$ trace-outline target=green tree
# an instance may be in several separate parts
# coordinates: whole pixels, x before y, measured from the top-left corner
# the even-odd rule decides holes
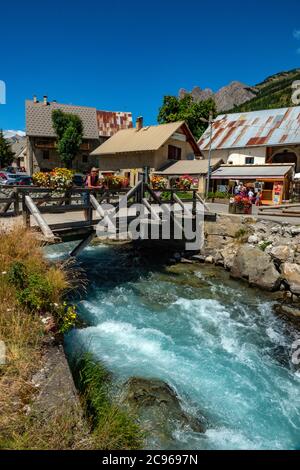
[[[202,121],[201,118],[208,120],[211,110],[216,117],[216,108],[214,100],[211,98],[205,101],[195,102],[189,93],[182,98],[178,98],[174,96],[164,96],[163,103],[159,110],[158,119],[159,124],[183,120],[185,121],[196,139],[199,139],[208,126],[208,124]]]
[[[54,110],[52,113],[52,120],[54,129],[57,136],[57,142],[56,147],[59,155],[62,161],[67,168],[72,168],[72,163],[74,159],[79,151],[82,142],[83,136],[83,125],[81,119],[76,115],[69,113],[65,113],[60,110]]]
[[[0,130],[0,168],[2,168],[11,165],[12,162],[15,154],[14,154],[8,141],[4,138],[3,132],[4,131]]]

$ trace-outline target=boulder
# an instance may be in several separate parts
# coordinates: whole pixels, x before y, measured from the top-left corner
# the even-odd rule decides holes
[[[281,232],[281,227],[278,225],[271,227],[270,232],[273,234],[277,234]]]
[[[292,262],[294,258],[294,252],[292,248],[288,245],[277,245],[279,246],[272,247],[269,252],[270,256],[275,260],[281,263],[288,262]]]
[[[201,255],[193,255],[191,259],[194,261],[201,263],[204,263],[205,261],[205,256]]]
[[[300,309],[296,307],[290,306],[283,304],[278,305],[280,306],[276,306],[276,310],[281,313],[293,318],[299,319],[300,321]]]
[[[300,226],[293,226],[292,228],[291,226],[290,232],[293,237],[300,234]]]
[[[230,270],[232,268],[233,262],[237,252],[239,249],[240,245],[236,243],[231,243],[226,246],[221,252],[220,250],[220,255],[222,256],[223,262],[222,264],[225,268],[226,269]]]
[[[193,264],[193,261],[189,259],[183,257],[180,259],[180,263],[185,264]]]
[[[282,265],[282,276],[288,285],[292,293],[295,294],[300,295],[300,265],[295,263],[294,263],[287,262]]]
[[[188,428],[195,432],[204,433],[205,429],[203,422],[203,417],[199,418],[192,416],[183,410],[175,391],[167,384],[161,380],[132,377],[124,385],[120,399],[121,403],[132,413],[137,416],[142,428],[150,435],[151,442],[146,443],[149,445],[154,445],[163,441],[165,445],[172,445],[174,429],[182,428]]]
[[[258,244],[259,240],[260,241],[259,237],[255,234],[254,235],[250,235],[248,238],[248,243],[251,244]]]
[[[250,245],[242,245],[237,252],[234,258],[230,273],[233,278],[248,280],[249,284],[259,287],[266,290],[273,291],[279,288],[281,280],[281,277],[279,273],[276,269],[272,260],[268,255],[258,248]]]
[[[235,238],[236,234],[241,230],[246,230],[248,227],[241,223],[238,219],[228,216],[223,216],[218,218],[217,222],[205,222],[205,235],[212,235],[224,237],[228,237]]]
[[[205,263],[208,263],[213,264],[214,262],[214,258],[211,256],[207,256],[205,259]]]

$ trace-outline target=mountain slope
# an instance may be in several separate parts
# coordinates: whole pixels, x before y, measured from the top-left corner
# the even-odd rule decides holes
[[[265,109],[271,109],[284,107],[295,106],[291,101],[292,91],[293,91],[291,87],[293,82],[300,79],[300,69],[296,69],[288,72],[282,72],[269,77],[254,87],[257,91],[257,95],[247,102],[239,106],[232,107],[232,112],[240,112],[253,111]]]
[[[296,80],[300,80],[300,69],[294,69],[290,71],[277,73],[268,77],[262,82],[254,86],[249,86],[237,81],[233,81],[228,85],[223,87],[215,93],[209,88],[202,90],[198,87],[194,87],[190,93],[196,102],[201,101],[211,97],[215,100],[218,113],[225,112],[243,112],[284,107],[293,106],[291,99],[292,93],[292,83]],[[181,97],[188,93],[185,89],[181,89],[178,94]]]

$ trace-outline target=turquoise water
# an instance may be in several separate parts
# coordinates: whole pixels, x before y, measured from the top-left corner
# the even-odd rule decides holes
[[[298,336],[296,331],[274,315],[271,308],[274,302],[270,296],[229,279],[228,274],[219,269],[197,265],[178,265],[173,272],[167,272],[156,264],[140,266],[129,250],[104,246],[86,249],[79,261],[88,273],[88,289],[83,299],[78,299],[78,306],[81,316],[89,326],[67,334],[66,341],[68,350],[76,351],[89,350],[113,372],[117,384],[132,376],[138,376],[161,379],[169,383],[176,391],[185,409],[195,415],[204,416],[208,423],[207,431],[203,434],[174,429],[174,448],[189,449],[300,449],[300,376],[293,368],[290,361],[291,344]],[[60,255],[55,246],[47,255],[54,258]],[[156,441],[155,446],[160,448],[160,443]]]

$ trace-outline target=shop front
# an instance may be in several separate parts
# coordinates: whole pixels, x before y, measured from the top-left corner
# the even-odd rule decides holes
[[[273,164],[266,164],[264,165],[221,165],[217,170],[212,173],[211,178],[216,189],[221,186],[227,187],[227,191],[234,195],[236,187],[242,186],[248,190],[252,190],[256,196],[258,195],[260,200],[260,204],[265,205],[276,205],[290,199],[292,184],[294,173],[294,164],[288,164],[277,165]]]

